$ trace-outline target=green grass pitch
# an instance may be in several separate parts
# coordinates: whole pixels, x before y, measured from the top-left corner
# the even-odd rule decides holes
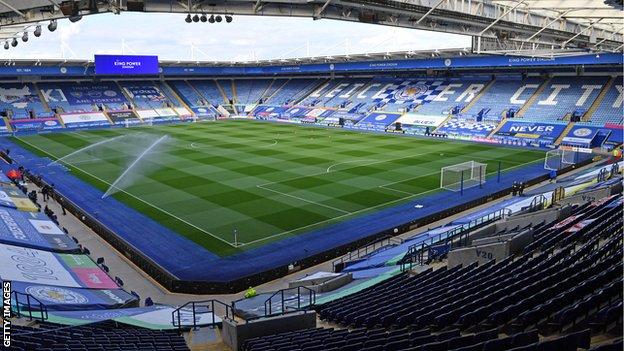
[[[14,140],[37,154],[55,159],[97,142],[130,133],[145,133],[169,136],[164,146],[144,161],[153,164],[145,174],[129,174],[135,181],[114,194],[114,197],[217,254],[226,255],[258,246],[401,203],[439,190],[441,167],[473,160],[487,164],[488,174],[496,173],[499,160],[503,169],[517,168],[529,163],[543,160],[544,152],[453,141],[356,132],[337,129],[310,127],[249,121],[220,121],[200,123],[45,134],[19,137]],[[121,137],[89,152],[97,157],[87,162],[73,162],[69,157],[66,164],[75,175],[105,191],[137,155],[131,138]],[[238,231],[238,246],[234,245],[234,229]]]

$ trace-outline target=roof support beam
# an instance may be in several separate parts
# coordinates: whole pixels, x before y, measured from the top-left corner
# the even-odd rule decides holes
[[[443,3],[448,0],[440,0],[432,7],[421,17],[416,21],[416,24],[420,24],[421,22],[422,21],[434,11]]]
[[[326,1],[323,5],[315,14],[315,18],[316,18],[320,17],[323,12],[324,12],[327,7],[331,2],[333,0],[326,0]]]
[[[18,9],[7,3],[4,0],[0,0],[0,4],[1,4],[8,8],[17,14],[24,18],[26,18],[26,15],[20,11]]]
[[[544,26],[539,30],[524,41],[526,42],[530,41],[542,32],[551,26],[551,25],[559,20],[567,14],[570,10],[566,10],[568,11],[563,12],[558,16],[554,19]]]
[[[521,0],[512,7],[509,8],[494,21],[479,33],[478,36],[481,36],[497,23],[501,20],[508,14],[512,11],[514,10],[524,3],[525,0]]]
[[[566,41],[561,44],[562,48],[563,48],[569,43],[576,38],[584,33],[588,30],[592,29],[594,26],[600,22],[600,18],[599,20],[593,23],[586,28],[582,30],[578,33]]]

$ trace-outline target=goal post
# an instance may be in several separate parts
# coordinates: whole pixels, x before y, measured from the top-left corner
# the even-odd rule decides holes
[[[477,186],[482,186],[485,182],[487,164],[474,161],[469,161],[449,166],[442,167],[441,172],[440,187],[444,189],[456,192],[463,192],[463,190]]]
[[[548,151],[545,156],[544,165],[544,169],[557,171],[568,166],[580,163],[589,159],[593,156],[591,149],[582,149],[587,150],[586,152],[578,151],[581,150],[577,148],[561,147],[560,148]]]

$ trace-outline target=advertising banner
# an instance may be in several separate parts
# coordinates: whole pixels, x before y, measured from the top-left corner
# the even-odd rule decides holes
[[[197,117],[203,117],[214,116],[217,114],[211,108],[206,106],[207,107],[193,107],[192,110]]]
[[[119,308],[137,301],[136,297],[121,289],[101,289],[101,290],[82,288],[74,288],[48,285],[15,281],[12,284],[12,290],[24,294],[28,294],[45,304],[49,311],[86,310]],[[28,306],[21,306],[22,309]]]
[[[286,112],[289,108],[290,107],[282,106],[266,106],[262,105],[256,107],[253,112],[252,112],[254,116],[258,117],[267,118],[276,118]]]
[[[298,118],[305,117],[312,109],[313,108],[308,108],[296,106],[289,109],[285,112],[285,115],[292,118]]]
[[[410,125],[427,127],[431,127],[431,131],[436,128],[445,121],[448,116],[442,115],[423,115],[419,114],[407,113],[400,117],[397,121],[398,122],[405,125]]]
[[[153,85],[147,84],[124,84],[123,88],[126,92],[133,100],[142,101],[148,101],[156,103],[163,103],[169,100],[160,89],[159,87]]]
[[[562,140],[562,141],[566,143],[583,144],[590,144],[600,129],[600,128],[588,126],[574,126]]]
[[[159,74],[158,56],[138,55],[95,55],[95,73],[99,75],[155,75]]]
[[[174,112],[180,116],[181,117],[188,117],[192,115],[190,111],[187,108],[183,107],[174,107]],[[212,116],[214,116],[214,114],[209,115]]]
[[[109,120],[106,117],[103,112],[92,112],[90,113],[81,113],[65,114],[61,114],[60,117],[64,124],[69,127],[93,126],[106,125],[110,124]]]
[[[556,140],[565,129],[567,125],[563,124],[554,124],[533,122],[529,122],[507,121],[496,133],[496,135],[506,136],[510,136],[518,138],[552,141]]]
[[[40,87],[45,100],[50,103],[62,102],[66,102],[72,105],[116,104],[120,104],[127,103],[127,100],[117,85],[113,82],[99,82],[97,83],[61,83],[57,84],[47,83],[42,83]]]
[[[135,124],[141,122],[137,115],[131,110],[125,110],[122,111],[107,112],[108,117],[116,124],[123,124],[121,125],[130,124]]]
[[[64,127],[57,118],[53,117],[54,118],[44,118],[28,119],[24,119],[10,120],[11,127],[15,131],[34,131],[51,130],[60,129]]]
[[[385,127],[395,122],[401,117],[401,113],[381,112],[372,112],[358,122],[357,126],[366,128],[368,127],[372,127],[376,129],[380,128],[385,129]]]
[[[436,131],[442,133],[447,133],[452,135],[469,136],[469,140],[473,137],[485,137],[489,135],[496,127],[496,123],[487,123],[472,121],[464,121],[455,119],[447,122]]]
[[[49,321],[65,324],[74,325],[88,324],[100,321],[111,320],[123,323],[156,330],[171,329],[176,329],[179,327],[172,324],[172,314],[176,309],[170,306],[154,305],[156,306],[144,307],[102,310],[80,311],[65,311],[53,312],[49,314]],[[195,314],[195,323],[198,325],[208,325],[221,322],[220,318],[208,312]],[[180,324],[183,326],[193,326],[193,314],[191,309],[186,310],[181,310],[180,317]]]
[[[15,245],[48,251],[71,252],[77,252],[79,249],[76,243],[55,224],[45,216],[37,212],[24,212],[9,208],[0,207],[0,242]],[[5,193],[0,190],[0,197]]]
[[[117,284],[86,255],[62,254],[57,254],[45,251],[15,246],[0,244],[0,257],[3,257],[3,262],[0,266],[0,279],[7,280],[70,287],[77,287],[103,289],[118,289]]]

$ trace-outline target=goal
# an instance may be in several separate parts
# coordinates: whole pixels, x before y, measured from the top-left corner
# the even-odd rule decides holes
[[[553,170],[557,171],[568,166],[580,163],[592,157],[591,149],[589,152],[580,152],[572,148],[567,148],[564,147],[552,150],[551,150],[546,153],[544,163],[544,169],[549,170]]]
[[[485,182],[487,164],[481,163],[474,161],[465,162],[441,168],[441,175],[440,186],[441,188],[456,192],[476,186],[482,186]]]

